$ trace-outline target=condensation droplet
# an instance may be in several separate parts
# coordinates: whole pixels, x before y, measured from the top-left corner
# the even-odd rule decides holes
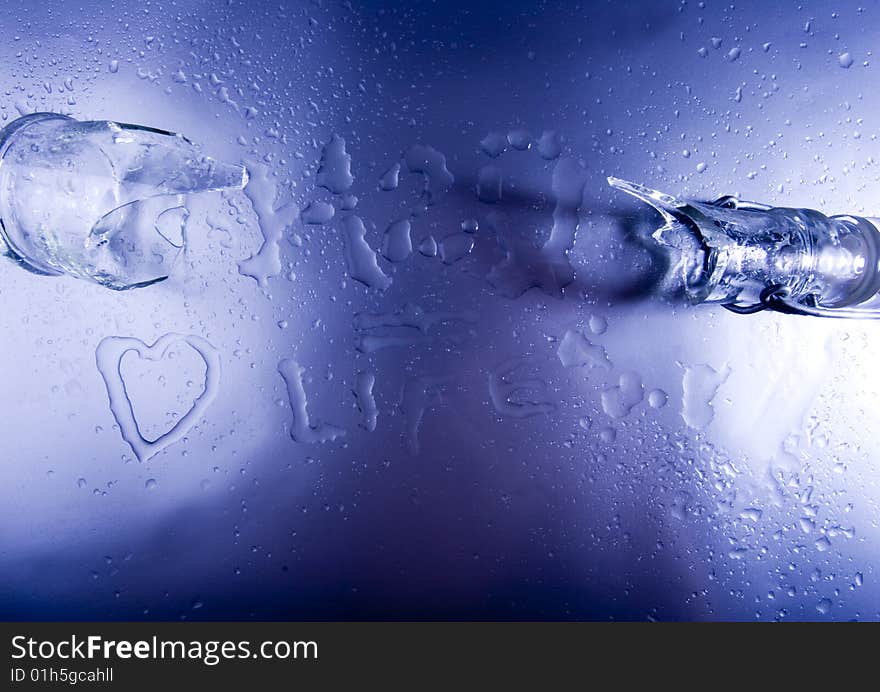
[[[591,332],[596,335],[600,335],[606,332],[608,324],[605,317],[594,315],[590,317],[588,324]]]
[[[661,389],[653,389],[648,394],[647,399],[650,407],[656,409],[664,407],[668,401],[668,395]]]
[[[421,255],[428,257],[436,257],[438,250],[438,246],[435,239],[431,234],[421,241],[418,249]]]

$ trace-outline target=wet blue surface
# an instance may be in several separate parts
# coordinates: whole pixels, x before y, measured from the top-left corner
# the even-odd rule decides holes
[[[772,204],[878,216],[875,94],[870,88],[878,10],[853,3],[556,3],[408,3],[178,3],[32,6],[7,0],[0,62],[1,122],[38,110],[142,124],[184,133],[212,156],[266,173],[250,193],[204,196],[188,202],[187,249],[169,281],[118,293],[74,279],[40,277],[2,263],[3,417],[0,421],[0,615],[8,619],[877,619],[877,391],[873,350],[877,326],[767,315],[741,316],[660,296],[666,259],[644,236],[655,221],[605,184],[612,174],[687,198],[734,194]],[[222,372],[217,397],[183,438],[140,463],[119,433],[94,356],[107,336],[133,337],[149,345],[166,333],[202,336],[220,353]],[[124,355],[118,364],[144,436],[156,437],[179,421],[203,387],[205,365],[181,342],[157,362]],[[344,140],[354,182],[319,174],[334,135]],[[384,230],[400,219],[410,219],[412,250],[384,251]],[[355,395],[359,373],[374,373],[375,431]],[[383,291],[356,280],[372,250],[389,286]],[[308,424],[295,390],[278,369],[288,359],[301,366]],[[319,201],[334,205],[333,219],[307,224],[295,211]],[[277,267],[259,252],[279,232]],[[354,214],[364,222],[363,246],[351,233]],[[271,198],[266,219],[254,212],[261,193]],[[320,443],[322,423],[346,433]],[[455,181],[447,185],[434,153],[441,154]],[[384,174],[402,164],[396,189]]]

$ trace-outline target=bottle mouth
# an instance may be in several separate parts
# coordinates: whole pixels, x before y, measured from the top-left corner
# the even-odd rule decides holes
[[[31,272],[47,275],[68,275],[93,281],[115,290],[145,286],[167,278],[183,247],[184,237],[180,219],[186,220],[185,197],[194,193],[244,188],[250,179],[245,166],[225,163],[206,156],[184,136],[161,129],[111,121],[83,121],[53,113],[36,113],[19,118],[0,131],[0,250]]]
[[[689,203],[662,192],[622,179],[611,176],[606,179],[612,188],[623,192],[647,204],[661,216],[663,223],[651,233],[652,239],[667,250],[671,264],[670,271],[683,286],[685,296],[692,303],[704,302],[714,289],[712,280],[720,256],[709,246],[698,219],[703,215]]]

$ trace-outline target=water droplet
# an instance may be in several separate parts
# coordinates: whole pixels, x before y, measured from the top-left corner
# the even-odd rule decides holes
[[[600,335],[606,332],[608,325],[606,318],[596,315],[592,315],[589,319],[588,325],[591,332],[596,335]]]
[[[421,241],[418,249],[421,254],[427,257],[435,257],[438,252],[438,246],[436,241],[432,235],[429,235]]]
[[[508,141],[513,148],[522,151],[527,150],[531,147],[532,141],[530,133],[524,129],[517,129],[508,133],[507,137]]]
[[[726,381],[730,373],[730,368],[726,364],[720,372],[706,364],[685,367],[683,379],[683,400],[682,417],[688,426],[697,429],[704,429],[714,418],[714,409],[712,405],[712,401],[721,385]]]
[[[463,232],[472,234],[477,232],[479,228],[478,220],[474,219],[467,219],[461,222],[460,228]]]
[[[850,53],[848,52],[844,52],[838,56],[838,61],[841,68],[848,69],[853,65],[854,61]]]
[[[481,149],[488,156],[495,158],[506,151],[508,142],[505,135],[499,132],[490,132],[480,143]]]
[[[555,131],[544,131],[538,141],[537,148],[539,155],[546,160],[553,160],[560,156],[562,149],[562,145],[559,137]]]
[[[616,419],[624,418],[631,412],[633,408],[643,400],[643,388],[640,375],[634,372],[624,372],[619,376],[617,385],[605,389],[601,394],[601,404],[606,415]]]
[[[389,225],[384,234],[382,255],[388,260],[394,262],[400,262],[408,258],[412,251],[411,226],[409,219],[401,219]]]
[[[668,401],[668,396],[664,390],[660,389],[653,389],[648,394],[647,399],[650,407],[656,409],[664,407]]]
[[[375,374],[368,372],[359,372],[356,377],[354,389],[354,393],[356,400],[356,404],[362,416],[362,420],[361,424],[367,431],[374,431],[377,425],[378,411],[373,393],[373,389],[375,382]]]
[[[454,184],[454,177],[447,167],[445,156],[434,148],[423,145],[415,145],[408,150],[405,156],[405,160],[408,170],[415,173],[421,173],[424,177],[424,184],[423,193],[429,205],[436,203]]]
[[[557,355],[562,365],[568,368],[580,366],[597,367],[601,369],[609,369],[611,364],[603,347],[591,343],[581,332],[569,329],[564,335],[557,350]]]
[[[379,290],[385,290],[391,285],[392,281],[379,267],[375,251],[368,244],[365,239],[366,230],[360,216],[350,216],[343,220],[343,234],[345,242],[347,263],[350,277],[371,288]]]
[[[467,233],[457,233],[446,237],[440,242],[440,257],[444,263],[450,265],[462,259],[472,251],[474,246],[474,240],[472,235]]]
[[[346,143],[344,138],[334,134],[324,146],[320,165],[316,178],[317,185],[326,189],[335,194],[341,194],[350,188],[354,180],[351,171],[351,157],[346,151]]]
[[[382,191],[391,191],[396,189],[399,185],[399,176],[401,168],[400,162],[398,162],[385,172],[380,179],[379,186]]]
[[[146,480],[144,486],[146,490],[155,490],[158,484],[155,478],[151,478]]]
[[[600,428],[598,433],[600,438],[603,443],[609,444],[613,443],[616,439],[617,435],[615,428],[609,426],[605,426]]]
[[[332,204],[322,201],[312,201],[301,211],[301,218],[304,224],[317,225],[325,224],[332,220],[335,214],[335,210]]]

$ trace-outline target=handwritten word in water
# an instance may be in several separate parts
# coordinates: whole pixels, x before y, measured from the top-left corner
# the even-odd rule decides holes
[[[355,319],[358,351],[368,354],[384,348],[404,348],[434,339],[433,330],[438,325],[471,325],[477,321],[476,314],[469,312],[429,312],[412,303],[397,312],[373,314],[359,313]],[[524,359],[512,359],[502,363],[490,373],[488,380],[489,397],[497,413],[503,416],[521,418],[550,413],[556,406],[545,397],[546,385],[541,379],[522,375],[525,363]],[[415,455],[420,451],[419,432],[427,410],[442,401],[443,390],[463,384],[452,377],[444,375],[423,375],[408,378],[402,388],[397,405],[404,419],[406,447]],[[311,420],[307,410],[307,398],[304,382],[305,369],[294,360],[284,359],[278,369],[286,383],[292,415],[290,434],[295,441],[303,443],[318,443],[331,441],[343,436],[345,431],[337,426]],[[361,416],[360,427],[371,432],[376,430],[380,411],[373,392],[377,377],[372,372],[361,371],[356,374],[352,393]],[[463,338],[462,332],[452,332],[455,336]]]
[[[333,204],[320,200],[309,201],[302,214],[303,223],[310,225],[325,225],[338,222],[349,276],[366,287],[380,292],[388,289],[394,280],[380,266],[380,257],[393,264],[403,262],[413,253],[412,228],[414,220],[423,214],[425,207],[435,204],[453,185],[454,177],[447,167],[445,156],[431,147],[419,144],[413,146],[380,178],[379,189],[385,191],[397,190],[402,170],[421,176],[423,182],[419,202],[404,216],[393,221],[386,227],[382,240],[381,252],[377,252],[367,239],[367,230],[362,218],[353,212],[358,200],[348,193],[354,181],[351,171],[351,157],[347,151],[345,139],[334,134],[324,146],[316,178],[317,187],[322,188],[335,198]]]
[[[488,375],[488,390],[490,399],[497,413],[504,417],[523,418],[547,414],[555,410],[556,406],[546,398],[546,383],[540,379],[519,374],[525,363],[522,359],[515,358],[503,362]],[[462,382],[451,376],[443,375],[409,377],[405,382],[396,405],[404,418],[404,443],[411,454],[418,454],[421,448],[419,433],[428,409],[443,402],[443,392],[449,388],[460,386]],[[278,368],[287,386],[292,414],[290,436],[296,442],[310,444],[328,442],[345,436],[346,431],[338,426],[311,420],[307,411],[307,397],[304,385],[304,368],[291,358],[280,361]],[[360,427],[371,432],[376,430],[379,411],[373,392],[375,373],[362,371],[355,376],[353,392],[361,418]]]

